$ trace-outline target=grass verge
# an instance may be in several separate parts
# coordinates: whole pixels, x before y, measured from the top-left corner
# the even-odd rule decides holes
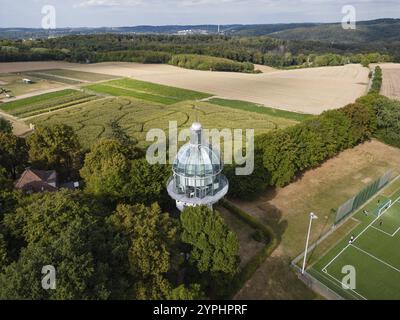
[[[256,230],[260,231],[265,238],[267,243],[261,251],[250,259],[248,263],[244,266],[232,282],[230,290],[230,298],[232,298],[245,284],[252,276],[265,260],[276,248],[278,244],[278,241],[274,231],[270,227],[263,224],[250,215],[245,212],[227,200],[222,200],[221,205],[238,218],[249,225]]]

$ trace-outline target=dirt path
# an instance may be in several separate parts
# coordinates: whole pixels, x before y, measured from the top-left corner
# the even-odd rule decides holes
[[[57,78],[68,80],[74,81],[82,83],[92,83],[92,81],[91,81],[80,79],[73,78],[64,76],[51,74],[43,72],[35,72],[35,74],[40,75],[49,76],[54,77],[54,79],[50,81],[57,81]]]
[[[6,98],[2,99],[3,103],[16,101],[28,98],[39,95],[44,94],[50,93],[67,89],[76,89],[80,87],[78,85],[74,85],[72,86],[58,87],[49,89],[34,91],[12,98]]]
[[[17,136],[24,136],[33,130],[21,120],[17,118],[5,113],[0,111],[0,117],[1,117],[11,122],[13,126],[13,133]]]

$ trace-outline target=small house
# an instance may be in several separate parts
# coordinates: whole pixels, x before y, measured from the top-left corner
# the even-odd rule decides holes
[[[57,172],[54,170],[47,171],[41,170],[35,170],[28,167],[22,174],[19,179],[16,183],[15,188],[29,193],[42,192],[48,191],[49,192],[53,192],[58,190],[62,188],[69,189],[75,189],[79,188],[79,182],[73,182],[61,184],[58,183],[58,179]]]

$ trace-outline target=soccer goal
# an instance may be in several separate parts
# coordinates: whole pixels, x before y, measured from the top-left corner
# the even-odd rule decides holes
[[[389,200],[384,204],[380,206],[377,212],[377,215],[380,216],[384,213],[391,207],[393,202],[392,201],[391,199]]]

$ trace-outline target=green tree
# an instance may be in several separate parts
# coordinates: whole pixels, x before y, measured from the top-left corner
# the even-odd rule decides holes
[[[130,161],[126,153],[126,148],[118,141],[111,139],[102,139],[95,144],[85,158],[84,165],[80,172],[86,184],[86,191],[97,196],[108,197],[112,199],[119,199],[125,196],[130,172]]]
[[[128,198],[131,203],[137,203],[150,204],[156,202],[162,204],[168,201],[169,198],[166,192],[166,186],[168,178],[171,174],[171,170],[169,166],[156,164],[151,166],[145,158],[131,161],[131,168],[129,176],[129,185],[127,188]]]
[[[386,97],[375,94],[370,94],[370,95],[360,98],[357,102],[362,104],[370,108],[374,111],[376,122],[376,130],[374,130],[374,136],[386,143],[400,148],[400,101],[390,99]]]
[[[7,173],[6,169],[0,166],[0,190],[2,190],[9,189],[12,185],[12,181],[7,177]]]
[[[139,158],[144,155],[144,151],[137,147],[138,141],[130,137],[128,133],[122,128],[117,120],[113,120],[108,123],[108,125],[111,130],[110,138],[113,139],[117,140],[120,144],[128,149],[127,154],[130,159],[135,159]]]
[[[8,133],[0,133],[0,164],[7,172],[7,178],[13,179],[13,180],[17,179],[18,175],[24,170],[27,163],[28,158],[27,147],[24,139],[17,137],[12,134]]]
[[[263,161],[263,152],[262,148],[256,148],[254,153],[255,157],[254,162],[254,172],[250,175],[244,176],[240,176],[236,175],[236,165],[226,165],[224,169],[224,173],[227,177],[229,181],[229,196],[236,198],[245,199],[254,199],[265,191],[268,186],[268,179],[269,181],[268,173],[264,166]]]
[[[78,172],[82,164],[82,152],[78,137],[72,127],[62,124],[58,124],[51,126],[41,126],[37,127],[33,134],[28,138],[29,152],[29,160],[35,168],[46,170],[56,170],[60,175],[62,179],[76,179],[78,176]]]
[[[162,213],[160,208],[157,204],[153,204],[150,208],[143,205],[119,205],[113,215],[109,218],[116,231],[121,233],[130,238],[131,244],[128,254],[132,273],[142,280],[146,278],[164,274],[170,270],[171,266],[171,257],[174,256],[178,230],[175,222],[171,219],[167,213]]]
[[[350,104],[342,108],[341,110],[346,117],[350,120],[350,126],[349,135],[350,143],[349,147],[353,146],[361,142],[371,138],[373,134],[377,128],[377,121],[376,116],[372,107],[358,103],[353,103],[355,104]]]
[[[171,290],[171,285],[167,279],[161,275],[155,275],[147,278],[146,280],[139,280],[134,286],[134,293],[133,298],[136,300],[165,300],[168,296]]]
[[[7,265],[8,261],[8,256],[6,243],[4,238],[3,234],[0,233],[0,274]]]
[[[295,163],[297,150],[297,147],[293,139],[288,130],[279,130],[281,131],[271,132],[259,138],[263,141],[264,157],[264,165],[270,178],[271,185],[281,187],[290,182],[297,173],[297,169]]]
[[[5,119],[0,117],[0,133],[12,133],[12,126],[11,122]]]
[[[79,192],[61,191],[63,192],[36,194],[22,199],[16,211],[8,213],[4,216],[4,226],[9,234],[19,240],[23,245],[20,256],[17,260],[6,267],[0,277],[0,299],[106,299],[113,296],[111,290],[127,281],[125,275],[128,270],[121,270],[120,266],[123,261],[120,248],[123,244],[113,231],[104,221],[90,199],[85,199]],[[44,265],[51,265],[55,267],[57,272],[57,290],[43,290],[40,285],[42,277],[41,270]]]
[[[174,301],[181,300],[185,301],[190,300],[202,300],[206,299],[206,297],[199,284],[192,284],[188,287],[185,287],[185,285],[181,285],[174,289],[168,294],[167,299],[170,300],[176,300]]]
[[[221,272],[230,275],[234,275],[238,270],[239,257],[238,256],[239,244],[236,236],[233,232],[229,230],[220,214],[216,211],[203,206],[197,207],[188,207],[182,213],[180,218],[183,230],[182,235],[182,241],[192,246],[190,261],[196,266],[200,273],[208,272],[215,273]]]

